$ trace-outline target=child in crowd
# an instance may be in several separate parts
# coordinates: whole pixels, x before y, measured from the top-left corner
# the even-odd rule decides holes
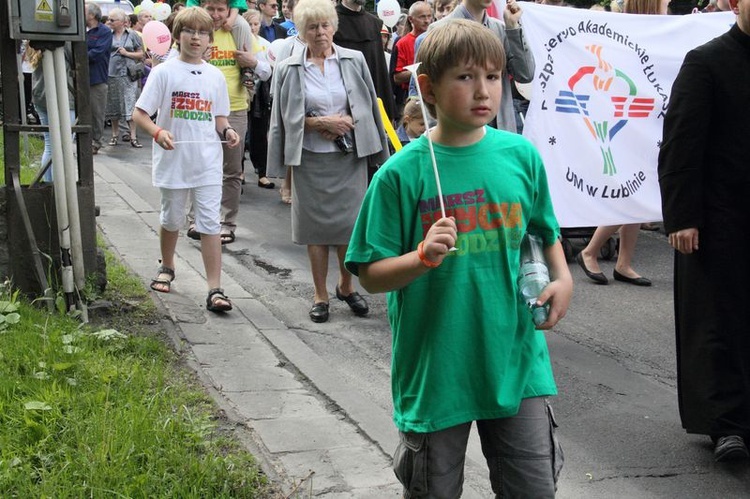
[[[443,217],[426,134],[387,161],[374,176],[356,221],[345,262],[368,292],[388,292],[388,311],[393,332],[392,375],[394,418],[401,439],[394,455],[394,469],[405,490],[404,497],[460,497],[466,448],[472,421],[476,421],[495,494],[511,497],[553,498],[563,457],[553,431],[556,425],[546,397],[557,393],[544,334],[534,329],[531,314],[518,295],[519,246],[526,231],[541,236],[552,280],[539,297],[537,304],[550,304],[548,320],[537,329],[550,329],[565,315],[572,295],[572,279],[564,256],[542,161],[533,146],[523,137],[487,126],[500,106],[505,54],[499,38],[478,22],[451,19],[430,31],[420,49],[418,79],[425,102],[438,123],[430,130],[447,213]]]
[[[244,13],[247,9],[247,5],[246,0],[228,0],[228,6],[230,10],[229,16],[222,26],[222,29],[226,31],[231,31],[239,14]],[[201,0],[187,0],[186,7],[196,7],[201,5]]]
[[[398,138],[402,145],[405,145],[423,134],[426,126],[423,117],[419,100],[411,98],[407,102],[404,108],[403,114],[400,125],[396,131]]]
[[[239,146],[240,136],[228,124],[229,100],[226,82],[221,71],[204,61],[202,57],[212,40],[214,30],[212,18],[203,8],[183,8],[174,19],[172,35],[179,48],[179,57],[168,60],[154,69],[137,102],[132,116],[136,123],[150,134],[158,147],[153,148],[153,184],[161,190],[160,237],[162,264],[151,284],[152,290],[168,293],[175,276],[175,250],[180,228],[185,225],[188,202],[192,199],[195,215],[195,225],[201,236],[201,249],[209,290],[206,304],[208,311],[221,312],[232,310],[232,305],[220,286],[221,263],[220,222],[220,207],[222,196],[222,148],[219,136],[231,147]],[[158,111],[157,121],[153,123],[149,117]]]
[[[459,0],[435,0],[433,3],[433,8],[435,21],[438,21],[442,19],[452,12],[459,3]]]

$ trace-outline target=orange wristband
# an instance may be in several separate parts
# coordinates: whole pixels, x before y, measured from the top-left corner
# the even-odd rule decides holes
[[[158,128],[154,134],[153,135],[153,140],[156,141],[158,140],[159,133],[164,130],[162,128]]]
[[[418,245],[417,250],[418,256],[420,260],[426,267],[431,268],[435,268],[439,266],[442,262],[435,262],[428,259],[425,254],[423,244],[424,246],[424,241],[421,241]]]

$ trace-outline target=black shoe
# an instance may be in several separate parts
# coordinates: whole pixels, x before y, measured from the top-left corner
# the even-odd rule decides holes
[[[613,276],[616,281],[624,282],[638,286],[643,286],[647,287],[652,285],[652,283],[649,279],[642,277],[632,278],[624,275],[620,273],[615,269],[613,272]]]
[[[258,184],[258,187],[266,189],[275,189],[275,183],[268,181],[265,183],[264,183],[259,180],[257,186]]]
[[[597,273],[592,272],[588,270],[583,259],[582,253],[578,253],[576,256],[576,260],[579,265],[583,270],[586,276],[588,277],[596,283],[604,285],[608,284],[608,280],[606,276],[601,272]]]
[[[344,301],[348,304],[350,308],[354,313],[356,315],[361,317],[366,316],[369,312],[369,308],[364,298],[357,292],[353,292],[347,296],[343,296],[339,289],[336,285],[336,296],[339,300]]]
[[[191,224],[188,229],[186,235],[191,239],[200,241],[201,239],[201,234],[197,232],[195,225]]]
[[[722,462],[746,459],[749,457],[748,450],[742,438],[736,435],[731,435],[727,436],[719,437],[716,443],[714,451],[715,462]]]
[[[318,302],[313,305],[309,312],[310,319],[314,322],[318,323],[322,323],[328,321],[329,317],[329,304],[326,302]]]

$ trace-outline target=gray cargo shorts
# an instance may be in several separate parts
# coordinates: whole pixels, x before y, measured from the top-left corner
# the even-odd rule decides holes
[[[551,406],[545,397],[523,399],[517,415],[507,418],[476,421],[483,452],[488,464],[491,485],[496,498],[520,497],[551,498],[555,496],[556,486],[563,463],[563,453],[555,433],[557,426]],[[426,433],[400,432],[400,442],[395,451],[393,467],[397,477],[404,487],[404,498],[456,499],[462,495],[465,455],[471,426],[470,422],[435,432]]]

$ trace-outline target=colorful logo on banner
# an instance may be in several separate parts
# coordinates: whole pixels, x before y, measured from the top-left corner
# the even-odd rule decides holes
[[[634,81],[624,72],[614,67],[602,57],[602,46],[590,45],[585,48],[595,55],[598,61],[596,66],[582,66],[569,78],[567,83],[569,90],[561,89],[555,101],[555,111],[559,113],[577,114],[582,117],[594,140],[598,141],[602,154],[604,175],[614,176],[617,170],[611,149],[611,142],[619,131],[623,129],[630,119],[648,118],[655,107],[655,98],[638,97],[638,90]],[[585,93],[576,93],[576,87],[593,88],[593,92],[607,95],[611,104],[606,115],[598,114],[596,118],[590,115],[589,105],[592,95]],[[625,84],[614,84],[618,80]],[[621,94],[624,88],[628,94]]]

